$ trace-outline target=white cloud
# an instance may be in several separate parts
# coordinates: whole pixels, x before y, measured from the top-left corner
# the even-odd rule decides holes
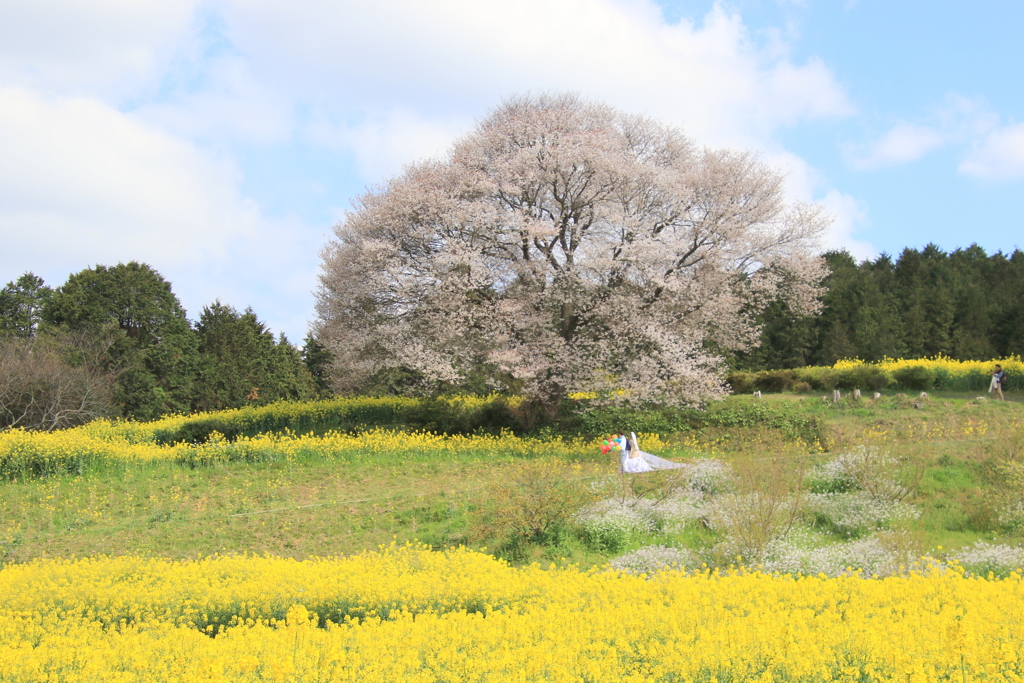
[[[133,112],[149,122],[188,139],[221,143],[237,140],[258,144],[272,144],[287,141],[292,136],[295,125],[291,101],[270,89],[253,74],[247,61],[236,55],[226,55],[207,60],[203,65],[204,88],[193,90],[183,88],[168,94],[164,101],[142,105]]]
[[[869,242],[855,238],[859,227],[868,224],[867,210],[856,198],[826,185],[818,172],[799,156],[785,151],[776,151],[762,154],[763,161],[785,174],[787,199],[791,201],[816,202],[824,206],[832,218],[831,224],[821,237],[819,245],[821,251],[838,250],[844,249],[859,260],[873,258],[877,255],[877,249]]]
[[[631,111],[639,110],[683,126],[692,135],[709,143],[745,145],[769,135],[778,127],[810,118],[847,115],[853,111],[843,90],[821,62],[793,63],[773,45],[762,49],[750,39],[740,18],[716,6],[700,27],[685,21],[667,26],[653,3],[604,0],[514,0],[499,4],[467,0],[348,2],[313,0],[285,5],[269,0],[236,0],[227,12],[232,43],[253,62],[255,70],[275,80],[279,88],[327,110],[330,118],[343,118],[352,110],[400,111],[410,100],[419,103],[417,115],[429,123],[424,132],[455,128],[468,114],[479,115],[512,93],[545,90],[573,90]]]
[[[928,152],[945,144],[949,136],[938,128],[899,123],[879,140],[870,145],[852,160],[854,167],[863,170],[867,170],[912,162],[922,157]]]
[[[408,108],[378,113],[367,112],[359,123],[338,124],[320,116],[307,127],[307,135],[316,143],[338,149],[348,149],[353,152],[359,172],[364,178],[372,180],[383,179],[399,173],[405,166],[418,161],[442,156],[457,136],[469,130],[473,123],[470,119],[456,120],[449,119],[428,120]]]
[[[874,259],[878,254],[878,250],[869,242],[854,238],[858,225],[867,224],[867,213],[864,207],[852,196],[834,189],[829,189],[820,201],[832,215],[834,220],[822,241],[822,250],[834,250],[845,249],[857,260]]]
[[[1024,122],[1003,127],[993,131],[977,144],[959,166],[959,170],[966,174],[993,180],[1010,180],[1024,177]]]
[[[255,207],[237,199],[238,172],[230,165],[210,159],[188,143],[147,126],[96,100],[81,98],[49,98],[21,89],[0,90],[0,155],[6,162],[0,166],[0,228],[6,236],[23,236],[47,250],[67,253],[78,259],[130,254],[144,258],[159,256],[164,260],[183,261],[194,257],[196,244],[203,244],[205,254],[223,254],[229,239],[250,231],[256,212]]]
[[[846,152],[852,166],[860,170],[871,170],[914,162],[933,150],[956,145],[973,144],[977,146],[979,139],[984,138],[998,126],[999,118],[983,100],[967,98],[954,93],[947,95],[941,105],[935,107],[925,119],[928,123],[916,124],[903,121],[898,123],[878,140],[863,146],[847,146]]]
[[[149,262],[171,280],[192,314],[215,297],[242,308],[247,304],[295,338],[310,315],[318,252],[327,226],[313,229],[292,217],[270,220],[242,190],[245,172],[228,152],[311,141],[353,157],[365,184],[378,182],[419,158],[439,155],[479,117],[510,94],[564,89],[678,125],[701,143],[777,151],[776,131],[807,120],[851,115],[853,108],[831,71],[820,61],[793,62],[785,39],[750,36],[740,16],[716,5],[701,22],[666,23],[652,0],[509,0],[501,4],[468,0],[298,0],[289,4],[267,0],[14,0],[5,4],[0,30],[0,236],[0,270],[17,274],[27,269],[72,272],[92,264],[137,259]],[[803,161],[794,156],[791,195],[803,199],[830,195]],[[847,239],[856,221],[854,201],[832,203],[849,214]]]
[[[127,88],[150,80],[160,63],[173,49],[191,22],[197,0],[4,0],[0,27],[0,83],[81,93],[90,89],[123,92]]]
[[[143,123],[100,102],[91,99],[46,97],[23,89],[0,89],[0,215],[0,271],[14,277],[28,269],[43,275],[55,286],[68,274],[92,265],[137,260],[149,263],[170,280],[192,314],[217,297],[241,307],[252,304],[258,313],[271,319],[278,330],[284,324],[294,337],[297,314],[308,319],[312,306],[309,295],[321,236],[310,239],[307,228],[294,220],[269,222],[254,203],[239,194],[240,176],[232,164],[219,161],[189,143]],[[302,305],[291,304],[300,296]]]

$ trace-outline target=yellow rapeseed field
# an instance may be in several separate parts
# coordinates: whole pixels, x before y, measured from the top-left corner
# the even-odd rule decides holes
[[[648,578],[570,568],[512,567],[485,554],[462,549],[440,552],[402,545],[346,558],[298,561],[275,558],[221,557],[179,562],[132,557],[37,561],[0,569],[0,680],[20,682],[183,681],[593,681],[1018,681],[1024,678],[1024,594],[1020,575],[1001,580],[966,578],[958,572],[933,568],[884,579],[771,576],[753,572],[667,572]]]
[[[992,372],[996,363],[1000,363],[1006,372],[1019,376],[1024,375],[1024,362],[1019,356],[1013,356],[1003,359],[995,359],[988,361],[961,361],[942,356],[932,358],[914,359],[886,359],[875,364],[891,372],[907,367],[921,366],[929,369],[943,372],[954,378],[965,377],[969,375],[981,376],[987,379]],[[855,361],[841,361],[836,364],[836,368]]]
[[[16,429],[0,431],[0,480],[59,474],[81,474],[96,466],[154,462],[175,462],[190,466],[232,462],[290,461],[304,457],[331,459],[347,462],[385,462],[494,460],[554,456],[562,458],[592,458],[598,455],[600,439],[545,437],[523,437],[507,432],[495,434],[444,435],[428,431],[368,427],[348,433],[329,431],[325,434],[296,434],[286,429],[227,439],[215,431],[202,443],[179,442],[163,444],[161,436],[178,430],[184,425],[212,420],[253,430],[263,422],[323,423],[329,419],[328,412],[350,415],[359,414],[384,419],[409,409],[416,399],[357,397],[305,403],[285,403],[191,415],[174,415],[146,423],[118,420],[97,420],[76,428],[47,433]],[[480,407],[493,397],[447,397],[444,402],[464,407]],[[657,435],[641,435],[647,448],[658,453],[666,447]]]
[[[866,362],[862,360],[850,359],[837,361],[833,367],[837,370],[845,370],[865,365],[875,366],[891,372],[904,368],[912,368],[919,367],[942,371],[953,377],[959,377],[975,374],[987,377],[992,371],[996,363],[1009,373],[1019,373],[1024,375],[1024,361],[1019,356],[1013,355],[1007,358],[997,358],[990,360],[956,360],[940,354],[932,358],[888,358],[874,362]]]
[[[887,358],[881,361],[871,363],[858,360],[840,360],[831,367],[836,370],[850,370],[863,366],[875,366],[893,375],[914,368],[922,368],[932,373],[934,377],[934,383],[937,388],[962,391],[974,389],[983,390],[988,387],[990,377],[997,362],[1013,378],[1024,377],[1024,361],[1018,356],[986,361],[959,361],[940,355],[932,358],[912,359],[895,359]]]
[[[470,459],[476,457],[492,459],[550,456],[571,457],[593,457],[598,451],[598,440],[521,437],[508,433],[497,435],[442,435],[430,432],[374,429],[356,434],[329,433],[323,436],[282,433],[243,437],[228,441],[215,435],[205,443],[160,445],[154,442],[127,438],[120,432],[120,424],[98,421],[84,427],[48,433],[11,430],[0,433],[0,477],[38,474],[79,473],[96,463],[143,463],[149,461],[166,461],[194,465],[238,461],[246,462],[285,461],[302,456],[314,456],[352,462],[385,459],[389,462],[426,460],[437,461]],[[662,444],[654,435],[646,437],[653,448]]]

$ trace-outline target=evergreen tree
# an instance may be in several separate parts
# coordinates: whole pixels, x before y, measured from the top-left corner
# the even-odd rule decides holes
[[[775,300],[770,303],[758,317],[762,327],[760,345],[746,352],[737,354],[731,365],[736,369],[753,370],[771,368],[794,368],[806,366],[811,362],[811,355],[817,347],[817,329],[814,318],[796,313],[783,301]]]
[[[921,250],[906,248],[895,262],[885,253],[873,261],[856,262],[845,250],[824,255],[831,272],[822,285],[828,289],[822,298],[823,310],[818,319],[793,316],[776,303],[769,306],[762,316],[761,347],[739,357],[733,366],[745,369],[798,367],[801,355],[814,364],[829,364],[849,356],[872,362],[888,357],[923,357],[941,354],[962,360],[1012,356],[1024,352],[1024,253],[1016,250],[1008,256],[1000,252],[989,256],[977,244],[947,254],[933,244]]]
[[[990,258],[991,267],[987,275],[991,288],[988,295],[990,307],[990,340],[996,356],[1024,355],[1024,252],[1016,250],[1008,257],[1000,252]]]
[[[203,309],[195,328],[199,343],[200,366],[199,379],[193,401],[194,408],[205,411],[236,407],[248,404],[264,404],[283,399],[311,399],[315,393],[313,381],[298,352],[283,335],[275,342],[274,336],[249,308],[240,313],[232,307],[218,301]]]
[[[302,360],[313,380],[318,396],[328,396],[333,393],[329,385],[328,376],[329,367],[333,360],[332,354],[310,334],[306,336],[301,353]]]
[[[280,333],[275,347],[270,370],[270,376],[265,383],[275,400],[289,399],[294,400],[304,400],[314,398],[317,394],[316,385],[313,378],[303,360],[301,351],[291,344],[284,333]]]
[[[824,308],[817,322],[819,333],[820,345],[814,357],[817,364],[830,365],[840,359],[857,357],[857,350],[854,344],[852,326],[858,305],[858,287],[860,275],[857,265],[852,256],[846,251],[832,251],[824,254],[830,273],[822,284],[828,290],[823,298]]]
[[[31,339],[37,333],[43,309],[54,293],[51,288],[45,285],[43,279],[27,271],[15,281],[9,282],[0,292],[0,337],[11,336]]]
[[[169,284],[159,273],[146,264],[130,262],[110,267],[100,265],[72,274],[46,304],[43,310],[43,320],[59,329],[87,334],[98,339],[113,334],[114,341],[109,348],[107,364],[119,374],[115,395],[123,416],[139,419],[153,419],[167,413],[189,410],[196,363],[196,340],[184,311]]]
[[[964,250],[956,250],[949,256],[952,274],[951,293],[954,299],[954,318],[951,355],[955,358],[965,360],[988,360],[996,354],[992,343],[991,330],[995,311],[991,298],[992,286],[988,274],[991,269],[991,263],[986,253],[976,244]]]
[[[952,353],[952,336],[955,317],[955,303],[951,292],[952,278],[947,255],[934,245],[930,243],[921,251],[906,248],[897,262],[896,273],[896,288],[904,322],[905,338],[908,355],[912,357],[925,357]]]
[[[924,284],[925,298],[925,310],[927,318],[927,341],[925,355],[930,356],[943,355],[950,356],[953,352],[953,337],[956,309],[952,288],[953,282],[952,273],[947,254],[933,244],[928,244],[922,252],[927,266],[927,278]]]
[[[858,336],[859,358],[868,361],[878,361],[887,357],[896,358],[904,356],[906,352],[904,337],[905,332],[901,313],[893,286],[895,279],[895,265],[887,254],[882,253],[874,262],[864,261],[859,268],[868,274],[864,298],[861,305],[864,327]]]

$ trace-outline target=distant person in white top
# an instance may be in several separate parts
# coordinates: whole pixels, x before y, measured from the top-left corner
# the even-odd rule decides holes
[[[1003,392],[1003,385],[1006,379],[1006,374],[1000,364],[996,364],[995,369],[991,374],[992,378],[990,385],[989,393],[997,392],[1001,400],[1005,400]]]

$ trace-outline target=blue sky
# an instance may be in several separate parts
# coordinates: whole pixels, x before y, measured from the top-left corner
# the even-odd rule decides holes
[[[337,0],[123,0],[0,0],[0,283],[31,270],[55,286],[83,267],[133,260],[148,262],[167,278],[193,318],[213,300],[253,309],[273,328],[300,342],[312,315],[320,250],[355,197],[419,159],[439,155],[506,97],[527,92],[566,90],[677,125],[699,143],[755,150],[786,174],[790,198],[822,202],[835,218],[821,248],[846,248],[862,259],[934,242],[948,251],[976,242],[990,252],[1024,246],[1024,90],[1022,82],[1024,6],[1019,0],[981,3],[856,0],[662,0],[378,0],[372,3]]]

